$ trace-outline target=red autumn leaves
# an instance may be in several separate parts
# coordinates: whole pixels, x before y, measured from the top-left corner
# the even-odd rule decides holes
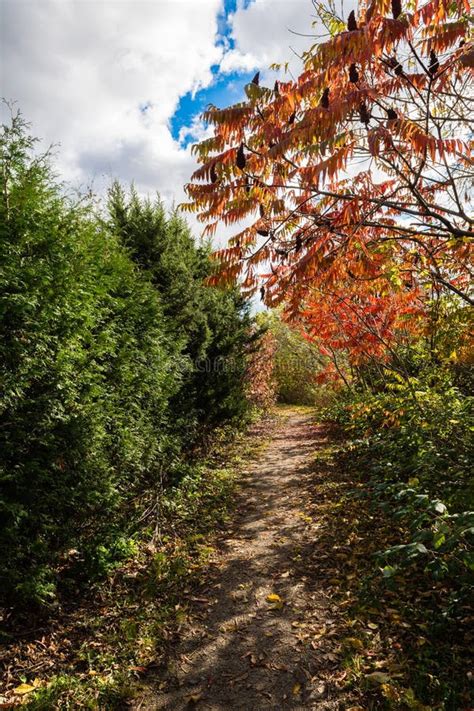
[[[312,48],[305,57],[303,71],[294,81],[277,81],[272,89],[261,86],[258,72],[247,89],[247,101],[225,109],[209,108],[204,117],[214,128],[214,136],[194,148],[201,165],[186,188],[191,200],[184,208],[196,212],[210,235],[222,224],[236,226],[236,234],[216,256],[219,267],[215,280],[240,282],[248,294],[261,289],[268,306],[283,303],[288,318],[299,320],[304,330],[324,346],[325,340],[354,360],[390,352],[391,343],[419,330],[428,300],[436,293],[446,292],[471,303],[468,284],[472,263],[471,240],[474,235],[468,212],[468,182],[472,175],[471,146],[472,74],[466,5],[464,1],[431,0],[408,12],[399,0],[374,0],[349,15],[345,27]]]

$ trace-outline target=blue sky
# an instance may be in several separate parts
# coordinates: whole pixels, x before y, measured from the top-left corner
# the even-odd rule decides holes
[[[193,96],[193,92],[189,92],[180,98],[178,107],[171,119],[171,128],[173,137],[178,141],[180,129],[189,126],[196,115],[200,115],[208,104],[212,104],[218,107],[224,107],[242,100],[244,95],[244,87],[251,79],[255,72],[235,72],[225,75],[220,75],[217,67],[213,67],[214,80],[211,86],[198,90]],[[192,142],[192,137],[188,134],[183,141],[184,146]]]
[[[180,129],[190,125],[194,117],[201,114],[210,103],[221,108],[242,100],[244,96],[243,86],[251,80],[254,72],[232,72],[223,75],[220,71],[220,65],[216,64],[211,67],[213,80],[211,85],[195,92],[190,91],[180,98],[178,107],[171,120],[171,129],[173,137],[178,141]],[[237,0],[225,0],[224,5],[218,17],[218,36],[216,44],[221,45],[227,49],[235,49],[235,41],[232,35],[232,29],[229,19],[237,8]],[[244,11],[251,4],[252,0],[245,0],[239,4]],[[192,142],[192,137],[188,134],[183,141],[185,146]]]
[[[311,0],[93,0],[0,0],[0,36],[3,97],[16,102],[44,147],[53,144],[57,146],[56,167],[62,179],[80,189],[91,188],[100,194],[116,178],[126,185],[133,182],[140,193],[159,193],[167,205],[177,204],[185,199],[184,188],[196,166],[190,144],[204,136],[206,128],[198,118],[209,102],[221,107],[242,100],[244,87],[258,68],[267,82],[266,69],[274,62],[296,61],[292,50],[303,51],[310,41],[291,34],[290,30],[310,32],[313,9]]]

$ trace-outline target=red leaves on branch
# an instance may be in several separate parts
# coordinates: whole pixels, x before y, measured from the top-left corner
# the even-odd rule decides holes
[[[283,303],[287,317],[301,321],[321,347],[344,351],[354,361],[389,352],[392,343],[420,329],[427,300],[444,290],[469,303],[474,303],[469,291],[472,262],[473,225],[469,215],[469,182],[472,178],[473,46],[468,41],[468,0],[430,0],[409,11],[399,0],[371,0],[348,15],[346,28],[334,17],[335,33],[306,53],[303,70],[295,80],[276,82],[273,90],[260,86],[257,75],[247,101],[225,109],[209,108],[203,118],[214,127],[214,135],[193,148],[200,164],[187,188],[190,201],[183,209],[197,213],[208,234],[215,234],[219,224],[235,225],[237,235],[215,257],[219,267],[214,281],[241,283],[243,291],[250,295],[262,287],[267,306]]]

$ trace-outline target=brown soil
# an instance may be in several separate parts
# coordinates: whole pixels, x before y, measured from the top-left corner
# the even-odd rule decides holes
[[[196,707],[203,711],[227,711],[235,709],[254,711],[293,709],[348,710],[352,705],[344,689],[345,672],[342,668],[337,629],[337,608],[332,604],[326,581],[307,577],[305,562],[310,556],[315,533],[314,521],[309,527],[304,505],[315,490],[314,452],[327,444],[328,434],[324,427],[315,425],[308,413],[292,412],[277,424],[270,443],[261,457],[243,477],[232,526],[218,544],[217,565],[211,566],[207,585],[192,598],[189,622],[170,651],[167,665],[133,705],[134,711],[177,710]]]

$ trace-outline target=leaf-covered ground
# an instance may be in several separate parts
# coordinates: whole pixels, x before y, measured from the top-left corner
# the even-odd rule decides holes
[[[282,423],[259,462],[251,467],[242,481],[235,519],[219,543],[205,584],[190,601],[180,634],[170,645],[166,666],[135,705],[135,709],[185,709],[191,704],[201,704],[204,710],[308,708],[329,709],[348,708],[352,705],[345,687],[346,672],[341,665],[338,606],[332,603],[327,579],[315,583],[304,568],[314,541],[312,521],[306,511],[313,473],[314,453],[328,442],[325,428],[313,426],[309,413],[292,413]]]
[[[162,663],[168,640],[180,629],[188,602],[193,595],[193,587],[206,577],[216,535],[227,522],[235,488],[235,480],[243,466],[253,460],[266,445],[277,420],[274,416],[266,416],[240,435],[223,429],[200,465],[194,465],[187,476],[160,497],[160,506],[156,509],[156,496],[144,508],[143,529],[137,533],[135,554],[124,564],[114,570],[106,581],[60,598],[50,609],[16,611],[0,608],[0,708],[10,708],[22,704],[29,709],[124,709],[135,694],[138,681],[153,673]]]
[[[415,569],[405,578],[383,580],[373,554],[392,544],[400,533],[392,519],[363,496],[363,479],[348,455],[348,447],[330,426],[315,424],[311,410],[284,408],[276,418],[264,420],[226,456],[226,467],[212,469],[188,490],[175,495],[169,514],[175,526],[153,551],[144,552],[95,593],[97,599],[35,629],[23,626],[3,657],[7,683],[3,704],[22,702],[30,709],[132,709],[136,711],[200,709],[204,711],[306,709],[357,711],[389,709],[424,711],[469,711],[472,707],[469,696],[472,638],[469,611],[455,624],[442,618],[437,604],[444,583],[433,583]]]
[[[347,445],[333,428],[315,424],[310,411],[287,411],[265,452],[256,465],[251,465],[241,483],[236,516],[218,543],[206,582],[197,590],[184,613],[181,629],[170,641],[166,662],[133,704],[134,710],[185,709],[195,705],[207,711],[234,709],[336,709],[347,711],[366,711],[378,709],[468,711],[471,707],[469,692],[471,662],[468,651],[472,644],[469,610],[457,627],[442,618],[437,599],[445,593],[442,583],[436,584],[412,569],[406,579],[384,580],[374,554],[390,545],[401,532],[393,521],[363,496],[363,478],[347,456]]]

